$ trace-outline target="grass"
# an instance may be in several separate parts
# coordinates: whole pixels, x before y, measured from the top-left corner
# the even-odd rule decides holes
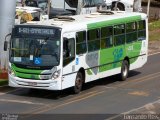
[[[149,31],[151,31],[155,30],[160,29],[160,20],[156,21],[154,21],[150,23],[149,24]]]
[[[149,40],[152,41],[160,41],[160,20],[158,21],[154,21],[150,23],[149,24]]]
[[[156,34],[156,32],[153,33],[149,33],[149,41],[160,41],[160,35],[159,34]],[[155,33],[155,34],[154,34]]]

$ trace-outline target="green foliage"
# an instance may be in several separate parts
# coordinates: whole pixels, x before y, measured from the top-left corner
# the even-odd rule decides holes
[[[158,21],[156,21],[149,23],[149,40],[152,41],[160,41],[160,33],[159,35],[160,31],[160,20]]]
[[[156,21],[149,23],[149,31],[151,31],[155,30],[160,29],[160,20],[158,21]]]

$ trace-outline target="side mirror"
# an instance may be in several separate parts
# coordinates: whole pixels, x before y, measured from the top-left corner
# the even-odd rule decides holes
[[[66,55],[66,51],[63,51],[63,56],[65,59]]]
[[[4,51],[7,51],[8,47],[8,42],[6,41],[4,41]]]
[[[12,35],[10,34],[12,33],[10,33],[6,35],[4,43],[4,51],[7,51],[8,47],[8,44],[7,37]]]

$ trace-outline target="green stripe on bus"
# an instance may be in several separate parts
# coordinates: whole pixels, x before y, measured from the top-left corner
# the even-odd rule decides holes
[[[36,74],[40,74],[44,71],[42,70],[37,70],[27,69],[16,67],[13,63],[11,67],[14,71],[18,72],[16,71],[23,73],[29,73]]]
[[[122,24],[130,22],[137,21],[141,20],[141,16],[139,14],[138,16],[134,16],[130,17],[122,18],[112,20],[108,20],[100,22],[92,23],[87,25],[87,27],[88,29],[92,29],[102,27],[113,25],[120,24]]]
[[[40,79],[39,75],[29,74],[22,73],[16,72],[16,76],[21,78],[30,79],[40,80]]]

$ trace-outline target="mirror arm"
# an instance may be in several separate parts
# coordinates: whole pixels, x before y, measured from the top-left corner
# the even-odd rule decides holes
[[[8,33],[5,37],[4,46],[4,51],[7,51],[8,45],[7,37],[12,35],[11,34],[10,32],[9,35]]]
[[[5,37],[5,42],[7,38],[7,37],[12,35],[11,34],[11,33],[7,34]]]

